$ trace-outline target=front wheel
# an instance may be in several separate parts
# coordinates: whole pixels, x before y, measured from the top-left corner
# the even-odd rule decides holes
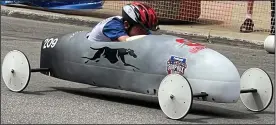
[[[158,98],[159,104],[162,110],[166,116],[172,119],[181,119],[185,117],[188,113],[192,106],[193,100],[193,94],[192,89],[187,79],[182,76],[178,74],[168,74],[161,82],[158,92]]]
[[[273,97],[273,86],[272,81],[268,74],[263,70],[259,68],[250,68],[243,73],[241,77],[241,81],[240,86],[242,91],[246,90],[250,90],[253,92],[245,92],[240,95],[241,100],[245,107],[251,111],[256,112],[260,112],[266,109],[271,104]]]

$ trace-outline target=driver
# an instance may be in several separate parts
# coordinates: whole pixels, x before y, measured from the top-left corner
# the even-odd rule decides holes
[[[122,17],[120,16],[116,16],[110,17],[98,23],[92,30],[92,31],[87,34],[87,38],[90,40],[93,40],[101,42],[104,41],[104,42],[119,41],[121,42],[126,41],[127,38],[132,36],[139,35],[147,35],[151,34],[150,30],[155,31],[159,29],[157,16],[153,8],[149,7],[148,5],[137,2],[133,2],[133,3],[123,6],[122,11]]]

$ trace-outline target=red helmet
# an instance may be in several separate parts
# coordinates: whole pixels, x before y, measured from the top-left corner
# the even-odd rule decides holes
[[[122,10],[122,15],[123,19],[129,23],[133,26],[134,25],[139,24],[145,28],[149,30],[155,31],[159,29],[158,24],[158,20],[156,15],[155,10],[147,5],[137,2],[133,2],[133,3],[125,5]]]

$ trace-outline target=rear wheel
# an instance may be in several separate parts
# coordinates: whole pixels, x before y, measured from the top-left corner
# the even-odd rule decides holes
[[[23,91],[27,86],[29,82],[31,74],[31,71],[29,62],[25,54],[22,52],[18,50],[12,50],[14,51],[10,51],[4,58],[2,65],[2,77],[4,82],[8,89],[12,90],[10,91],[18,92]]]

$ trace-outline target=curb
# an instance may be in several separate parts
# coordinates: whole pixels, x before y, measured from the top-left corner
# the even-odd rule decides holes
[[[38,8],[39,9],[31,7],[32,10],[37,10],[50,12],[54,12],[56,14],[37,13],[18,11],[14,10],[4,9],[1,8],[1,16],[6,16],[20,18],[35,20],[40,21],[45,21],[57,23],[63,23],[73,25],[87,26],[90,27],[94,25],[99,22],[102,18],[93,17],[93,19],[83,16],[68,14],[68,12],[65,13],[67,14],[62,14],[65,12],[53,11],[49,11]],[[263,41],[252,41],[240,39],[230,38],[229,37],[210,35],[210,36],[202,34],[188,33],[189,32],[184,33],[180,32],[165,30],[161,30],[156,34],[165,34],[172,35],[180,37],[184,37],[188,39],[204,43],[218,44],[222,44],[234,46],[245,47],[255,49],[264,49],[264,45]],[[98,16],[100,15],[105,17],[110,15],[106,14],[100,13],[102,14],[98,14]],[[75,18],[77,17],[82,17],[80,18]],[[27,7],[22,7],[25,8]]]
[[[96,23],[97,23],[97,21],[83,20],[75,18],[68,16],[60,16],[43,14],[43,15],[35,13],[30,13],[17,11],[5,10],[2,9],[1,12],[1,16],[5,16],[12,17],[28,19],[40,21],[45,21],[57,23],[63,23],[77,25],[87,26],[91,26],[91,24]]]

